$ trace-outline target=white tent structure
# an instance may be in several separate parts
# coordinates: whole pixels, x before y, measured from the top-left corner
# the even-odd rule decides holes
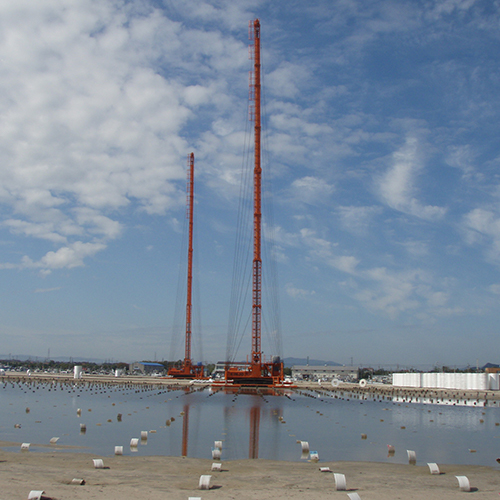
[[[436,373],[393,373],[393,386],[398,387],[429,388],[433,388],[471,390],[499,390],[499,373]]]

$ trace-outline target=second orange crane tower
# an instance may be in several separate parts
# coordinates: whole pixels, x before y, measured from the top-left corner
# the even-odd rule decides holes
[[[200,379],[204,377],[204,369],[203,365],[194,365],[191,360],[192,316],[192,287],[193,247],[194,206],[194,152],[188,155],[188,171],[187,194],[187,217],[189,221],[188,265],[187,280],[186,320],[185,345],[185,354],[182,366],[178,367],[173,367],[168,370],[168,375],[175,378],[196,379]]]

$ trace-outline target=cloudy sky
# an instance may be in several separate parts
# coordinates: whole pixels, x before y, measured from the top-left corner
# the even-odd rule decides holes
[[[498,333],[500,326],[500,3],[495,0],[311,0],[186,0],[4,0],[0,5],[0,349],[1,355],[66,356],[111,359],[169,359],[175,319],[186,207],[186,156],[195,153],[197,300],[203,347],[198,356],[206,362],[225,357],[243,150],[248,122],[248,21],[257,17],[261,20],[265,105],[265,170],[272,183],[274,218],[266,223],[275,240],[284,355],[369,365],[457,365],[498,362]],[[240,358],[250,351],[250,339],[242,341]]]

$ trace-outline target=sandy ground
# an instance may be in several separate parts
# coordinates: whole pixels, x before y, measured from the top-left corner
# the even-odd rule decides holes
[[[0,500],[27,499],[31,490],[44,490],[44,498],[63,499],[98,499],[119,500],[137,498],[148,500],[186,500],[190,497],[219,500],[234,499],[284,500],[305,499],[348,499],[348,493],[357,493],[362,500],[413,499],[453,499],[470,495],[476,499],[500,498],[500,472],[488,467],[451,465],[440,465],[441,475],[431,475],[427,466],[358,462],[284,462],[259,459],[222,462],[222,471],[211,472],[212,460],[177,457],[149,457],[119,456],[105,457],[70,451],[61,447],[39,447],[32,445],[30,451],[20,452],[4,451],[1,447],[21,444],[0,442]],[[466,493],[459,490],[456,475],[467,475],[473,492]],[[335,491],[334,473],[345,474],[347,491]],[[203,491],[198,488],[200,475],[211,475],[211,488]],[[94,469],[94,458],[102,458],[105,469]],[[73,478],[84,479],[85,485],[70,484]],[[329,467],[332,472],[321,472],[319,467]]]

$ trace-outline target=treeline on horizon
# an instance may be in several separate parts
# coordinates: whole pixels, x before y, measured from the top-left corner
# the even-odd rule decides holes
[[[129,370],[130,363],[115,361],[117,362],[106,362],[100,363],[77,360],[79,361],[69,360],[71,361],[39,360],[28,360],[4,359],[0,361],[0,365],[5,367],[47,370],[64,370],[73,371],[74,365],[82,366],[83,369],[87,371],[113,371],[119,369]],[[144,360],[140,362],[149,363],[153,362],[164,366],[165,371],[171,367],[181,363],[181,361],[154,361]],[[211,367],[216,365],[207,365]]]

